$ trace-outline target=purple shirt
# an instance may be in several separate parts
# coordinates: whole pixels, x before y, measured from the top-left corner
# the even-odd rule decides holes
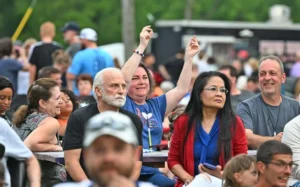
[[[291,71],[290,72],[290,76],[293,77],[300,77],[300,62],[296,62],[292,67]]]

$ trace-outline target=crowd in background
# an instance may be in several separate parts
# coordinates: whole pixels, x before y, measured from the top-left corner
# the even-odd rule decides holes
[[[153,53],[143,54],[153,33],[149,26],[142,29],[139,45],[127,62],[122,66],[110,55],[97,45],[98,35],[92,28],[80,28],[76,22],[67,22],[61,30],[67,45],[66,49],[54,40],[57,33],[54,23],[46,22],[40,26],[40,41],[30,38],[22,43],[13,41],[9,38],[0,38],[0,117],[11,127],[20,138],[17,143],[24,159],[33,159],[30,152],[65,151],[65,166],[40,160],[41,174],[43,186],[50,186],[67,181],[81,181],[98,178],[91,172],[92,163],[85,168],[83,150],[93,144],[84,144],[84,126],[89,119],[108,110],[117,111],[130,118],[138,134],[136,140],[125,142],[136,146],[140,157],[127,178],[131,176],[134,181],[146,181],[158,186],[167,187],[189,185],[198,174],[203,178],[213,176],[224,181],[224,186],[251,186],[256,184],[263,186],[272,178],[268,172],[262,165],[272,163],[273,159],[281,169],[278,173],[282,173],[284,167],[292,169],[296,160],[291,158],[292,152],[285,144],[278,144],[268,140],[282,141],[291,147],[293,151],[300,149],[293,142],[298,136],[293,134],[290,129],[298,130],[293,124],[300,126],[299,116],[300,112],[300,52],[292,55],[270,56],[260,60],[251,56],[244,50],[237,52],[235,60],[222,65],[213,57],[207,55],[205,50],[200,50],[199,43],[196,37],[192,37],[186,49],[181,49],[165,62],[157,62]],[[143,152],[150,152],[158,148],[169,149],[168,166],[159,169],[142,165]],[[260,148],[264,143],[268,144],[270,154],[274,156],[283,154],[290,157],[282,159],[264,155],[268,148]],[[247,155],[248,149],[258,149],[257,160]],[[265,113],[273,129],[265,128],[263,120]],[[286,183],[291,172],[287,171],[280,184]],[[217,167],[213,170],[208,169],[203,164],[207,162]],[[297,172],[291,185],[300,184]],[[29,174],[31,185],[35,182],[35,177]],[[249,179],[250,174],[244,176],[245,171],[250,171],[253,178]],[[257,183],[257,172],[262,175]],[[258,111],[252,111],[256,106]],[[274,91],[269,87],[275,86]],[[206,172],[210,175],[201,175]],[[20,146],[22,140],[24,147]],[[277,146],[278,152],[274,151]]]

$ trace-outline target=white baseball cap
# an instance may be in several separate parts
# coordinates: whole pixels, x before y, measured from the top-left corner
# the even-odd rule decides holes
[[[90,28],[83,28],[85,29],[81,30],[79,37],[80,39],[84,39],[92,41],[97,41],[97,34],[95,30]]]
[[[111,111],[105,111],[91,118],[88,122],[85,131],[83,146],[86,147],[90,146],[96,139],[104,135],[109,135],[121,140],[129,144],[131,144],[136,146],[138,145],[138,141],[136,128],[133,123],[131,119],[127,116],[123,114],[117,112]]]

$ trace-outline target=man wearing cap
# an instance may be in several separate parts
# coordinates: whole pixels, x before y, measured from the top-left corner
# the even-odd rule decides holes
[[[68,54],[73,58],[76,53],[81,50],[81,43],[79,38],[78,35],[80,31],[80,29],[79,25],[75,22],[67,22],[62,29],[63,34],[64,38],[64,41],[69,45],[67,49],[64,51]]]
[[[91,118],[87,124],[83,141],[83,153],[85,157],[84,162],[86,170],[90,177],[91,181],[86,180],[79,183],[68,183],[57,185],[57,187],[85,186],[90,187],[94,186],[101,187],[118,187],[122,186],[127,187],[155,187],[151,183],[139,182],[131,180],[130,177],[134,169],[137,159],[138,161],[139,153],[137,147],[139,143],[135,126],[129,117],[120,113],[112,111],[106,111]]]
[[[90,28],[85,28],[80,32],[80,36],[79,36],[81,40],[82,46],[84,50],[77,52],[74,57],[72,61],[72,63],[69,69],[68,68],[67,79],[68,89],[73,90],[76,95],[80,94],[79,93],[78,90],[75,85],[74,80],[81,74],[88,74],[92,76],[94,78],[97,73],[103,69],[109,67],[114,67],[114,63],[112,57],[107,53],[98,47],[96,42],[97,40],[97,35],[96,31]]]

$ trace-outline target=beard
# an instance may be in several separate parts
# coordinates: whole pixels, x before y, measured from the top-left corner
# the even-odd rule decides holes
[[[133,162],[130,166],[124,167],[116,166],[115,164],[111,163],[105,163],[107,164],[103,164],[97,171],[91,172],[94,174],[90,176],[94,182],[100,186],[106,187],[115,177],[119,175],[123,176],[127,178],[130,178],[134,168],[134,164]],[[109,171],[108,172],[108,173],[105,172]],[[114,172],[109,172],[112,171]]]
[[[104,102],[108,105],[119,108],[124,106],[124,105],[126,101],[126,97],[124,96],[110,96],[106,94],[104,90],[102,90],[102,101]]]

